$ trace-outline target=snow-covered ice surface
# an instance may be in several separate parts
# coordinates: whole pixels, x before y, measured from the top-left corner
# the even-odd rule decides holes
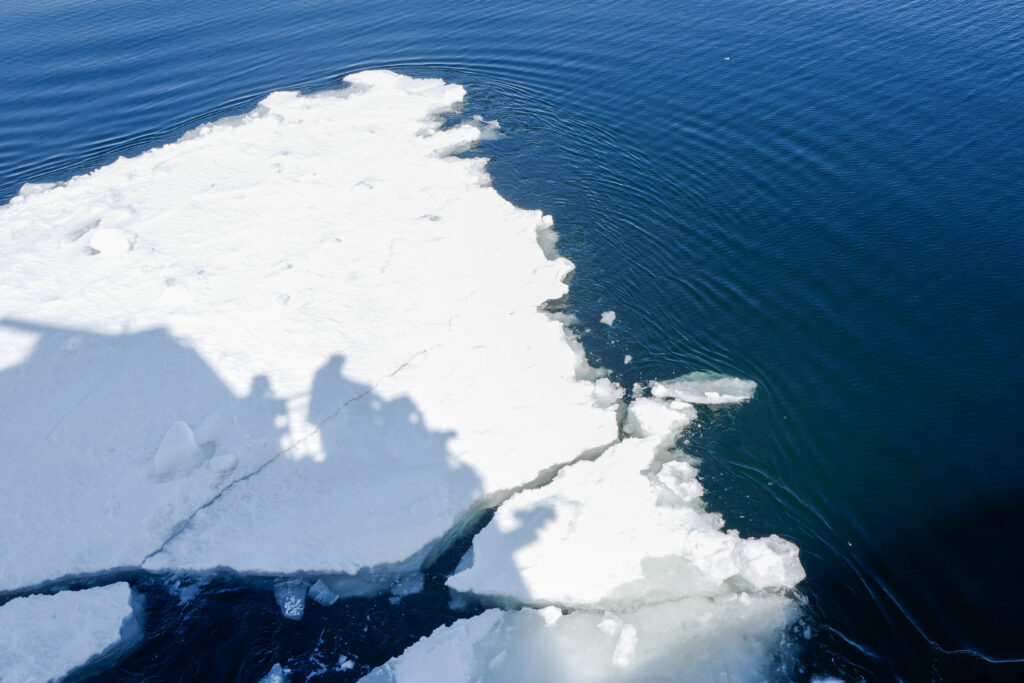
[[[424,590],[419,568],[444,539],[466,531],[486,505],[500,504],[448,585],[503,607],[440,629],[370,675],[375,680],[551,680],[758,680],[777,664],[782,633],[797,611],[787,591],[804,577],[795,545],[776,537],[743,539],[703,506],[696,464],[674,446],[697,412],[692,403],[732,403],[753,397],[755,383],[703,372],[635,388],[626,408],[623,388],[586,365],[580,344],[544,303],[564,297],[572,264],[558,256],[550,218],[512,206],[490,187],[483,160],[452,156],[498,129],[481,119],[442,127],[466,94],[460,86],[376,70],[349,76],[347,90],[308,95],[274,92],[249,114],[205,125],[173,143],[54,186],[28,186],[0,212],[0,436],[10,457],[0,487],[0,594],[121,568],[202,571],[222,568],[271,576],[283,619],[302,620],[308,598],[324,606],[355,594],[391,590],[395,599]],[[181,591],[185,603],[201,588]]]
[[[616,440],[615,407],[582,372],[578,344],[568,342],[564,325],[537,307],[564,294],[571,262],[543,255],[537,232],[550,242],[550,218],[512,206],[489,187],[483,160],[450,156],[480,139],[482,126],[474,121],[442,129],[443,117],[465,97],[463,87],[376,70],[348,76],[346,90],[309,95],[274,92],[249,114],[202,126],[175,142],[53,186],[28,186],[0,212],[0,433],[9,466],[0,485],[0,572],[0,591],[118,567],[205,569],[224,566],[243,572],[355,572],[361,568],[415,560],[479,501],[530,481],[545,469]]]
[[[52,595],[35,595],[13,599],[0,607],[0,680],[4,683],[40,683],[61,677],[112,647],[136,630],[129,586],[122,582],[103,587],[76,591],[65,591]]]
[[[516,493],[499,507],[489,524],[474,538],[472,553],[447,583],[451,588],[488,597],[505,606],[526,605],[543,609],[502,613],[496,610],[436,632],[370,675],[367,681],[430,681],[430,672],[456,671],[451,680],[540,680],[563,681],[628,680],[763,680],[782,667],[785,630],[798,611],[786,592],[805,577],[796,546],[780,538],[745,539],[724,528],[724,519],[702,507],[703,490],[693,463],[673,447],[681,432],[696,415],[693,406],[677,399],[637,396],[629,407],[623,426],[630,435],[592,461],[581,461],[563,468],[548,485]]]

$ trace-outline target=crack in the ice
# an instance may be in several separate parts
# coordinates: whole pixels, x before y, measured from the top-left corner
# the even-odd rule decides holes
[[[148,561],[165,550],[167,546],[187,530],[193,521],[200,512],[210,507],[220,499],[224,494],[237,485],[250,479],[260,473],[282,456],[288,453],[318,434],[327,423],[339,415],[344,408],[370,394],[383,382],[394,377],[413,362],[416,358],[433,349],[437,345],[419,351],[413,355],[390,373],[370,385],[361,393],[343,402],[331,413],[325,417],[307,434],[273,456],[254,470],[232,481],[223,488],[211,499],[197,508],[184,519],[177,523],[171,533],[158,548],[146,555],[139,564],[140,568]]]
[[[82,396],[66,411],[56,421],[48,432],[39,443],[41,444],[49,440],[64,421],[81,405],[103,384],[116,372],[123,367],[123,364],[116,366],[107,372]]]

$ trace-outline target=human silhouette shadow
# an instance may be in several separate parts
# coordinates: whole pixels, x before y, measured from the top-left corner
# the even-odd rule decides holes
[[[284,403],[274,398],[265,377],[254,377],[250,396],[237,397],[199,355],[162,329],[112,335],[6,319],[0,326],[36,337],[30,354],[19,364],[0,370],[0,546],[0,592],[29,587],[69,575],[80,575],[139,565],[146,554],[163,543],[186,518],[234,479],[256,469],[279,452],[283,431],[277,424]],[[169,477],[153,470],[154,455],[175,423],[186,424],[199,451],[192,462],[182,461],[187,471]]]
[[[308,402],[307,424],[300,433],[291,433],[279,454],[254,476],[241,479],[189,520],[188,526],[148,561],[145,568],[156,569],[186,565],[199,568],[229,567],[240,573],[317,576],[343,595],[370,594],[386,589],[416,591],[420,583],[395,584],[419,574],[430,555],[449,539],[449,531],[474,509],[482,494],[480,478],[472,468],[453,459],[448,444],[454,433],[430,428],[420,410],[408,396],[383,397],[370,385],[345,376],[343,356],[334,354],[313,375]]]
[[[426,570],[438,571],[445,548],[466,547],[469,536],[486,520],[481,479],[475,470],[451,455],[452,431],[434,427],[408,394],[386,394],[347,375],[344,356],[328,357],[311,379],[305,429],[286,427],[287,401],[276,396],[266,375],[254,375],[247,393],[236,393],[198,353],[162,328],[115,335],[4,318],[3,328],[32,337],[31,352],[18,363],[0,370],[0,600],[37,590],[58,591],[76,581],[147,580],[138,567],[153,573],[231,569],[221,577],[247,575],[240,581],[324,578],[342,597],[387,592],[405,595],[421,590],[414,577]],[[162,472],[154,471],[153,462],[175,429],[192,437],[194,462]],[[529,543],[551,514],[547,509],[523,516],[523,525],[508,538],[509,563],[516,545]],[[422,618],[423,632],[401,634],[410,643],[451,617],[442,612]],[[137,651],[148,653],[159,640],[162,629],[146,633]],[[398,654],[367,643],[367,663]],[[188,664],[206,670],[189,648]],[[180,609],[184,620],[189,612],[172,599],[166,609]],[[217,667],[215,649],[210,649],[209,667]],[[387,642],[398,642],[396,634],[381,634]],[[161,646],[161,657],[175,657]]]

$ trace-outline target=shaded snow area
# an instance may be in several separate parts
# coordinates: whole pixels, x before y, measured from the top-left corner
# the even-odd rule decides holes
[[[132,589],[124,582],[103,587],[77,591],[66,591],[51,595],[36,595],[13,599],[0,607],[0,681],[7,683],[38,683],[61,678],[72,670],[85,664],[94,656],[116,646],[121,640],[137,634],[138,628],[130,602]]]
[[[795,546],[779,538],[743,539],[703,508],[696,464],[674,446],[697,412],[692,403],[732,403],[753,397],[754,383],[705,373],[634,387],[627,407],[624,390],[586,362],[577,338],[544,305],[565,296],[572,263],[558,256],[550,217],[513,207],[490,187],[483,160],[454,157],[497,128],[478,119],[442,126],[466,96],[461,86],[373,70],[349,76],[345,90],[315,94],[272,93],[251,113],[202,126],[175,142],[58,184],[27,186],[0,213],[0,438],[8,467],[0,481],[0,599],[117,572],[230,572],[268,577],[283,620],[302,621],[308,598],[327,608],[352,595],[412,595],[424,590],[421,570],[481,523],[484,510],[498,507],[447,584],[460,599],[481,600],[497,608],[439,629],[370,675],[372,680],[500,680],[759,679],[772,666],[795,607],[787,592],[803,577]],[[0,610],[114,589],[109,588],[12,599]],[[97,637],[74,647],[87,658],[115,641]],[[4,628],[41,642],[30,619]],[[0,658],[0,680],[19,680],[11,664]],[[289,667],[279,664],[268,680],[286,679]],[[108,614],[106,608],[90,610],[86,625]]]

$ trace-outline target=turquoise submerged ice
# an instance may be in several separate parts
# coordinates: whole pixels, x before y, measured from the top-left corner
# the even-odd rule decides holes
[[[487,504],[499,507],[450,586],[524,611],[492,611],[437,632],[373,675],[415,680],[414,672],[444,671],[497,680],[539,678],[525,663],[560,658],[546,670],[556,680],[628,679],[678,671],[694,676],[719,671],[739,679],[762,676],[796,610],[788,592],[804,577],[795,545],[776,537],[744,539],[703,508],[696,464],[673,447],[695,414],[693,405],[750,399],[754,384],[720,376],[690,376],[639,388],[627,409],[622,388],[586,364],[578,340],[541,305],[565,295],[572,264],[555,253],[551,218],[512,206],[490,187],[483,160],[452,157],[482,137],[480,121],[440,126],[466,94],[460,86],[377,71],[348,76],[348,89],[314,95],[274,92],[250,114],[201,127],[176,142],[56,185],[27,187],[0,212],[0,343],[0,437],[18,461],[0,483],[0,498],[18,510],[0,533],[0,590],[25,590],[67,577],[124,568],[304,575],[302,581],[278,582],[275,593],[285,618],[301,620],[307,595],[324,603],[391,584],[399,594],[422,589],[417,570],[447,534]]]

